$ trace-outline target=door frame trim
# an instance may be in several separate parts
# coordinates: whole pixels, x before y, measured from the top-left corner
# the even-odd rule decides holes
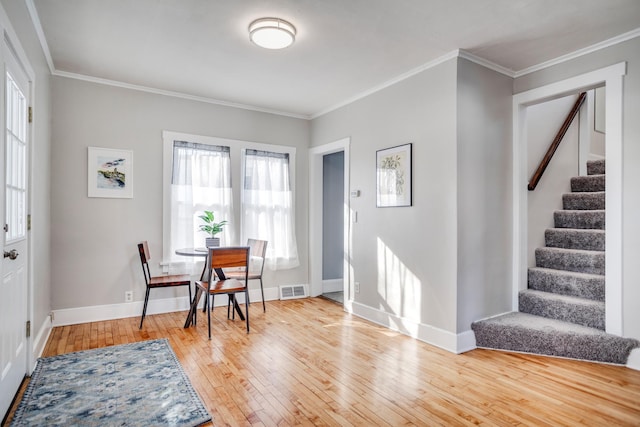
[[[622,170],[623,81],[626,70],[626,62],[621,62],[616,64],[520,93],[513,96],[513,174],[512,178],[513,214],[513,222],[512,309],[518,311],[518,292],[527,287],[527,160],[526,113],[527,107],[557,98],[605,85],[607,90],[606,105],[606,131],[605,141],[607,165],[606,190],[606,239],[605,248],[606,332],[620,336],[623,335],[622,291],[623,287],[622,262]]]
[[[349,159],[350,137],[346,137],[336,141],[309,149],[309,264],[310,296],[319,296],[322,292],[322,242],[323,236],[322,217],[323,195],[323,156],[337,152],[344,151],[344,241],[343,285],[344,295],[344,309],[350,312],[353,299],[353,291],[350,285],[353,281],[351,276],[350,255],[351,216],[349,190],[350,163]]]

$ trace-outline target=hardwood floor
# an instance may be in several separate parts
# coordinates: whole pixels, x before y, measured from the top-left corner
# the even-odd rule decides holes
[[[261,304],[254,304],[250,311],[251,333],[247,335],[244,322],[227,320],[225,308],[216,308],[212,319],[213,337],[208,341],[206,318],[200,312],[197,327],[183,329],[186,312],[146,316],[142,331],[138,329],[139,317],[55,328],[45,348],[44,356],[156,338],[167,337],[190,379],[213,417],[215,426],[372,425],[490,425],[565,426],[586,425],[601,426],[640,425],[640,372],[621,367],[503,352],[478,350],[456,355],[347,314],[337,304],[318,298],[267,302],[267,311],[263,314]]]

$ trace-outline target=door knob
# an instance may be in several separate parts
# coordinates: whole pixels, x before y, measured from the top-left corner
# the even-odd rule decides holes
[[[19,255],[17,251],[14,249],[8,252],[6,251],[4,251],[4,258],[10,258],[11,260],[15,260],[18,256]]]

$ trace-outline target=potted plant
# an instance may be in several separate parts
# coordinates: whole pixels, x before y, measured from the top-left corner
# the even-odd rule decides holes
[[[208,234],[208,236],[205,241],[205,245],[207,248],[212,247],[216,247],[220,245],[220,239],[215,236],[223,230],[224,225],[228,222],[224,220],[217,223],[215,222],[214,213],[211,211],[204,211],[204,214],[198,217],[205,222],[199,226],[200,230]]]

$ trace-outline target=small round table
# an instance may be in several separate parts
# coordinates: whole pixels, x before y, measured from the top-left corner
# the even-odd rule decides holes
[[[205,261],[200,281],[209,281],[206,258],[208,258],[208,249],[204,248],[181,248],[175,250],[176,255],[195,257],[204,257]],[[195,319],[197,308],[197,304],[201,296],[201,290],[196,285],[196,291],[192,301],[189,313],[185,322],[184,328],[188,328],[191,324],[195,324]],[[233,300],[233,307],[238,314],[241,320],[246,320],[243,313],[235,298]],[[215,270],[224,280],[224,276],[221,270]],[[208,304],[205,305],[204,309],[207,309]],[[208,296],[207,298],[207,303],[208,303]]]
[[[205,259],[203,270],[200,277],[200,281],[204,281],[207,275],[208,270],[207,267],[206,259],[208,255],[208,250],[205,248],[195,248],[191,247],[189,248],[181,248],[175,250],[176,255],[191,257],[204,257]],[[196,285],[196,295],[194,295],[194,299],[190,302],[190,310],[185,323],[184,328],[186,328],[195,322],[195,311],[193,308],[197,293],[198,289]]]

